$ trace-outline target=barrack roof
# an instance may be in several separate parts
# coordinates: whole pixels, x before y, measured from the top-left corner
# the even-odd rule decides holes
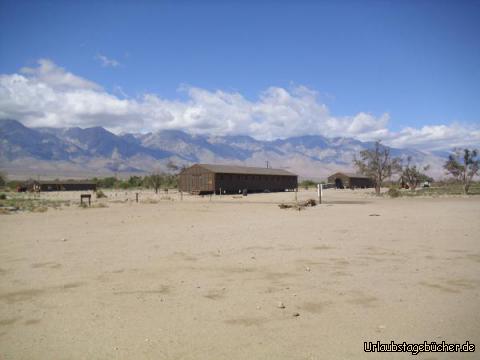
[[[298,176],[293,173],[283,169],[264,168],[256,167],[233,166],[227,165],[205,164],[198,164],[198,166],[202,167],[212,172],[217,173],[245,174],[256,175],[268,175],[291,176]]]
[[[359,174],[352,173],[346,172],[337,172],[331,175],[331,176],[335,175],[340,174],[344,175],[350,178],[358,178],[371,179],[367,176],[366,176]]]

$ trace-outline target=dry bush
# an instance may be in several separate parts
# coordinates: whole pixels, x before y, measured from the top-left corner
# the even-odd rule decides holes
[[[390,188],[387,193],[387,195],[391,197],[392,198],[397,198],[401,196],[402,195],[400,191],[394,188]]]
[[[317,205],[317,204],[316,200],[312,199],[308,199],[308,200],[300,202],[296,204],[287,204],[283,203],[278,205],[280,209],[294,208],[300,210],[304,209],[306,207],[312,207]]]
[[[100,198],[107,198],[107,197],[103,191],[102,190],[98,190],[97,192],[96,190],[96,195],[97,199]]]
[[[316,200],[312,199],[310,199],[306,200],[306,201],[301,204],[305,206],[310,206],[312,207],[317,205],[317,204]]]
[[[280,209],[292,209],[300,211],[305,209],[306,206],[303,204],[285,204],[283,203],[278,205]]]

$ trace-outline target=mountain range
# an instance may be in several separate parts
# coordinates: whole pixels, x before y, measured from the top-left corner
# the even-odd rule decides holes
[[[249,136],[236,136],[196,135],[177,130],[166,130],[143,134],[129,133],[117,135],[101,127],[81,128],[29,128],[15,120],[0,120],[0,167],[11,177],[23,178],[32,176],[46,178],[84,177],[120,175],[147,174],[155,170],[167,171],[167,162],[173,162],[179,166],[197,163],[206,163],[229,164],[264,167],[268,163],[270,167],[286,169],[296,173],[302,178],[321,179],[336,171],[353,171],[352,158],[361,150],[371,148],[374,143],[343,137],[328,138],[320,135],[312,135],[265,141],[257,140]],[[401,149],[391,148],[391,154],[406,159],[409,155],[415,164],[431,166],[429,174],[435,177],[443,176],[441,164],[445,161],[446,153],[430,153],[413,149]]]

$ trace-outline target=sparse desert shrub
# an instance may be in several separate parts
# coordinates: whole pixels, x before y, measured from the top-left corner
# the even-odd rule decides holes
[[[107,198],[107,197],[103,191],[101,190],[97,190],[96,193],[96,197],[99,198]]]
[[[391,197],[392,198],[396,198],[401,196],[401,192],[398,190],[394,188],[390,188],[387,193],[387,195]]]
[[[291,208],[301,211],[299,210],[303,210],[307,207],[312,207],[317,205],[317,203],[315,199],[307,199],[309,200],[299,202],[294,204],[287,204],[283,203],[278,205],[280,209],[287,209]]]
[[[48,210],[48,208],[52,208],[56,209],[60,208],[62,204],[67,203],[66,201],[54,200],[48,200],[44,199],[19,196],[17,194],[11,195],[4,200],[1,200],[1,206],[5,208],[10,211],[16,211],[18,210],[23,211],[40,212],[44,212]]]
[[[0,200],[6,200],[7,198],[6,194],[2,193],[0,195]]]
[[[312,207],[317,205],[317,204],[316,200],[312,199],[309,199],[305,201],[302,205],[307,206],[312,206]]]

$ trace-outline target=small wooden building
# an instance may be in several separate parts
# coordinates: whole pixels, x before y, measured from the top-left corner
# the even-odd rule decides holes
[[[22,188],[26,191],[35,191],[39,192],[50,191],[96,191],[98,185],[94,182],[88,181],[73,180],[59,181],[38,181],[35,180],[31,181],[27,181]]]
[[[361,175],[349,173],[342,172],[338,172],[328,177],[328,183],[335,184],[335,187],[340,189],[347,188],[353,189],[358,188],[370,188],[374,186],[374,182],[369,177]]]
[[[296,189],[298,185],[298,176],[288,171],[280,169],[234,166],[224,165],[196,164],[180,172],[179,178],[179,190],[186,192],[197,194],[220,193],[238,193],[246,190],[249,192],[278,192]]]

